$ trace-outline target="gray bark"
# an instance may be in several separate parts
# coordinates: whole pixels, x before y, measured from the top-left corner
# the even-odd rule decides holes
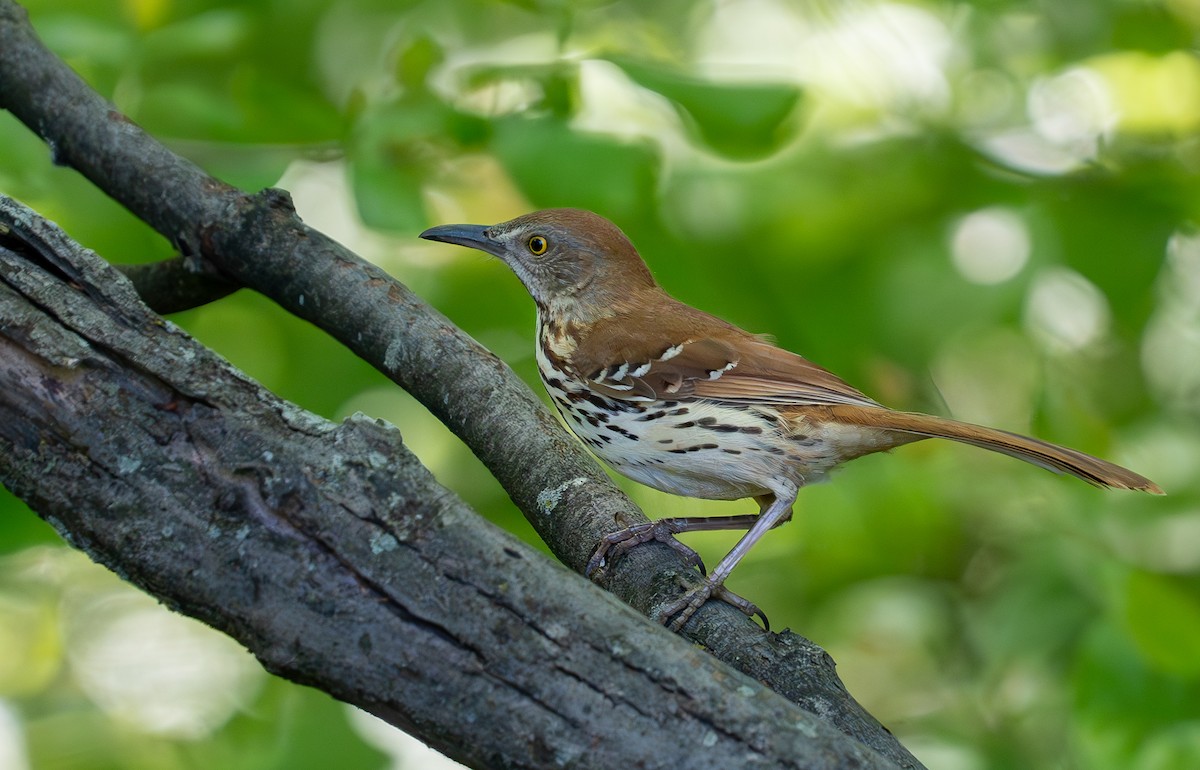
[[[449,755],[478,767],[887,767],[884,758],[763,686],[739,674],[483,520],[437,482],[404,446],[396,428],[359,416],[335,425],[273,396],[144,306],[117,272],[18,205],[0,198],[0,328],[0,480],[39,511],[71,543],[169,605],[239,639],[273,672],[325,690],[416,734]]]
[[[162,147],[90,89],[34,37],[19,5],[0,0],[0,103],[49,142],[55,162],[74,167],[177,244],[182,253],[237,283],[257,290],[329,332],[412,393],[457,433],[494,473],[558,557],[575,570],[582,569],[599,537],[621,524],[646,520],[509,369],[401,284],[298,220],[284,192],[248,195],[214,179]],[[901,766],[919,766],[913,757],[845,692],[826,653],[792,633],[768,634],[728,606],[710,601],[684,631],[687,638]],[[371,512],[351,528],[360,550],[370,544],[379,508],[356,501],[400,470],[371,468],[371,445],[387,432],[360,421],[337,429],[322,426],[311,439],[327,450],[334,439],[367,452],[340,451],[322,464],[295,448],[267,445],[275,464],[269,468],[249,449],[204,478],[213,485],[213,504],[243,506],[254,522],[293,506],[300,488],[353,482],[338,477],[346,462],[358,467],[358,487],[338,494],[342,510]],[[651,616],[696,576],[671,548],[653,543],[635,549],[606,572],[604,587]],[[166,480],[158,479],[158,491],[142,490],[144,503],[126,502],[144,513],[138,528],[123,529],[126,548],[111,547],[100,559],[168,602],[185,605],[165,592],[180,580],[127,564],[149,546],[137,533],[153,540],[164,527],[154,509],[172,496]],[[38,497],[27,478],[49,477],[51,458],[30,455],[6,477],[6,483],[94,555],[100,555],[84,522],[59,516],[57,505],[84,509],[82,498]],[[214,612],[223,609],[224,577],[220,564],[256,562],[262,536],[250,545],[212,542],[213,554],[195,554],[186,584],[211,592]],[[339,676],[361,679],[347,667],[322,673],[321,688],[376,711],[438,745],[437,735],[462,737],[415,711],[402,718],[369,700],[351,700]],[[455,518],[459,538],[437,558],[499,569],[511,542],[497,550],[494,533],[466,546],[468,528]],[[597,592],[559,596],[563,576],[545,573],[538,600],[565,611],[560,623],[581,621],[582,606],[609,615],[609,602],[580,598]],[[282,671],[286,656],[268,652],[302,643],[294,637],[247,637],[227,628],[255,650],[269,667],[301,681],[317,682],[315,669]],[[416,486],[400,497],[403,506],[465,509],[446,492]],[[273,407],[243,414],[238,430],[251,431],[255,419],[282,421],[299,413],[272,400]],[[215,386],[198,381],[159,393],[168,397],[177,388],[204,411]],[[350,591],[339,591],[322,604],[330,615],[345,616],[342,640],[358,625],[340,605]],[[683,655],[692,651],[654,628],[641,628],[655,644]],[[605,621],[594,628],[599,649],[620,638]],[[289,585],[294,600],[316,599],[300,579]],[[334,560],[354,572],[368,569],[340,550]],[[139,358],[135,368],[160,378],[174,368],[155,368]],[[165,364],[183,356],[163,343],[156,353]],[[223,629],[199,602],[189,612]],[[94,491],[71,485],[71,495],[102,495],[99,476]],[[295,514],[322,533],[321,515]],[[658,730],[673,707],[650,712]],[[519,549],[522,574],[537,560]],[[162,461],[167,470],[192,467],[176,458]],[[225,444],[201,432],[208,451]],[[114,508],[99,497],[92,497],[96,512]],[[75,370],[56,370],[67,382],[79,379]],[[491,574],[491,585],[508,585],[509,578]],[[542,660],[543,669],[555,666],[559,652]],[[300,523],[289,520],[285,532],[304,531]],[[407,540],[394,534],[400,552],[407,554]],[[247,404],[270,398],[259,391]],[[396,458],[407,457],[396,439]],[[95,423],[79,430],[104,430]]]

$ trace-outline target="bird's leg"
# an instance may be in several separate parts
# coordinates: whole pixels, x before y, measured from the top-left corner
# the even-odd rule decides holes
[[[746,614],[761,616],[766,626],[766,617],[754,604],[725,588],[723,584],[734,568],[765,533],[790,518],[792,508],[798,489],[794,483],[781,481],[779,490],[775,495],[756,498],[765,508],[746,533],[705,579],[663,610],[662,619],[674,631],[679,631],[710,596],[722,600],[736,607]]]
[[[654,540],[665,543],[681,553],[691,566],[696,566],[704,574],[708,574],[699,554],[676,539],[674,535],[695,531],[734,530],[749,530],[775,499],[774,495],[766,494],[753,497],[760,507],[759,514],[694,517],[673,517],[635,525],[609,533],[601,538],[586,567],[585,575],[595,577],[597,573],[636,546]],[[791,518],[791,508],[772,525],[779,526]],[[731,603],[740,606],[736,601]]]
[[[760,515],[754,514],[701,517],[673,517],[634,525],[608,534],[601,538],[586,568],[586,574],[591,577],[604,567],[640,544],[654,540],[665,543],[681,553],[690,565],[698,567],[702,573],[706,573],[705,567],[698,553],[676,539],[674,535],[695,531],[728,530],[746,530],[751,528]]]

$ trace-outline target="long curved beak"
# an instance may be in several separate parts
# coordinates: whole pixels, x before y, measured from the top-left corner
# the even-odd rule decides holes
[[[504,248],[502,244],[492,239],[488,233],[488,227],[483,225],[463,224],[440,225],[427,229],[418,236],[423,239],[454,244],[480,250],[498,257],[504,257]]]

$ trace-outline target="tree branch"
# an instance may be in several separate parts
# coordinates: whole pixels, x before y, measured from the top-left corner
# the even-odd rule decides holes
[[[270,190],[252,197],[221,182],[165,149],[89,88],[34,37],[21,8],[10,0],[0,0],[0,103],[49,143],[55,162],[74,167],[174,242],[184,254],[203,256],[223,274],[270,297],[287,310],[323,328],[405,388],[459,435],[492,471],[557,556],[577,571],[582,569],[599,537],[619,525],[646,520],[510,370],[401,284],[297,219],[285,193]],[[903,766],[919,766],[915,759],[845,692],[826,653],[794,633],[768,634],[721,602],[709,602],[685,629],[687,636],[736,667]],[[606,573],[605,586],[644,613],[653,614],[697,577],[673,549],[653,542],[633,550]]]
[[[225,297],[242,287],[217,274],[206,261],[184,257],[175,258],[151,263],[113,265],[130,281],[141,298],[155,313],[168,314],[198,307]]]
[[[892,765],[869,749],[665,631],[475,515],[408,452],[394,428],[358,415],[337,426],[278,399],[145,307],[118,273],[26,209],[0,199],[0,369],[0,480],[40,511],[70,542],[171,606],[232,635],[277,674],[326,690],[422,737],[449,755],[478,767],[621,766],[880,768]]]

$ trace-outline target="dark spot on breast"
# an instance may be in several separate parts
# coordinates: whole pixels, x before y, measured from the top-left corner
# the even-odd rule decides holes
[[[639,441],[639,436],[617,425],[609,424],[604,426],[607,430],[611,431],[631,440],[635,441]]]
[[[669,444],[674,442],[674,439],[667,438],[669,439],[662,439],[658,440],[658,443],[663,444]]]
[[[729,454],[734,455],[739,455],[742,453],[740,450],[730,449],[723,449],[722,451]]]
[[[588,402],[601,409],[611,410],[613,405],[608,399],[607,399],[594,393],[584,391],[583,396]]]
[[[681,407],[667,412],[668,415],[673,416],[680,416],[685,415],[689,413],[689,408],[685,407]]]
[[[693,421],[688,421],[675,424],[676,425],[671,426],[678,429],[686,429],[694,427],[697,424]]]
[[[646,408],[644,402],[636,402],[617,399],[612,399],[594,394],[590,394],[588,398],[593,403],[609,412],[635,412],[642,411]]]
[[[649,412],[637,418],[638,421],[650,421],[658,419],[666,415],[665,410],[659,410],[654,412]]]

